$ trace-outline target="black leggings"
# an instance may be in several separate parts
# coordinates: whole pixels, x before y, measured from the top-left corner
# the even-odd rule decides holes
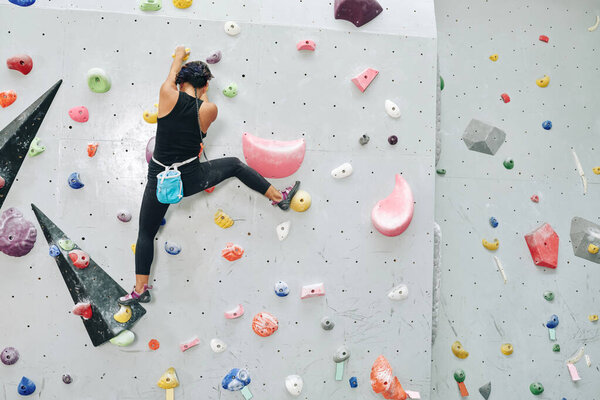
[[[190,196],[216,185],[224,180],[235,176],[248,187],[262,194],[266,193],[270,185],[260,174],[234,157],[228,157],[201,163],[196,161],[180,168],[184,189],[184,197]],[[139,218],[139,230],[135,254],[135,271],[137,275],[149,275],[154,255],[154,239],[169,205],[160,203],[157,199],[156,192],[157,179],[156,175],[165,169],[150,161],[148,169],[148,181],[145,188]]]

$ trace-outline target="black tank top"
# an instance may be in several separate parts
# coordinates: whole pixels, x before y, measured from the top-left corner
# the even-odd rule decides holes
[[[179,91],[179,97],[174,107],[168,115],[157,119],[157,126],[155,147],[153,155],[156,160],[166,165],[184,161],[198,155],[200,151],[200,146],[201,140],[198,116],[198,111],[196,108],[196,99],[183,91]],[[198,99],[198,109],[203,101]],[[202,132],[202,139],[207,135]]]

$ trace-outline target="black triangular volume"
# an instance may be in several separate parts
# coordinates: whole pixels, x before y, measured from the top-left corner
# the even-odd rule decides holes
[[[0,188],[0,208],[1,208],[17,175],[32,142],[36,135],[43,120],[62,82],[62,78],[3,129],[0,132],[0,175],[5,181],[4,187]]]
[[[58,246],[59,240],[68,238],[45,214],[32,204],[32,208],[41,227],[45,237],[49,245],[56,244],[61,252],[55,259],[72,298],[75,304],[79,302],[90,302],[92,306],[92,317],[88,320],[82,319],[89,336],[94,346],[98,346],[116,336],[124,330],[132,327],[147,311],[139,304],[131,305],[132,316],[127,323],[119,323],[112,317],[120,308],[116,299],[128,293],[117,283],[99,266],[90,258],[89,267],[80,270],[72,264],[67,252]],[[74,249],[80,249],[76,244]]]

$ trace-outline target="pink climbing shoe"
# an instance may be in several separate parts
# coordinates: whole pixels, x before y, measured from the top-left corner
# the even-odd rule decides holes
[[[118,299],[118,303],[122,305],[131,305],[137,303],[150,303],[151,297],[149,290],[153,288],[145,283],[143,292],[140,294],[135,291],[135,286],[131,293],[121,297]]]
[[[300,184],[300,181],[296,181],[293,187],[288,187],[281,191],[283,198],[284,199],[279,202],[275,202],[273,201],[271,202],[274,207],[276,205],[283,210],[288,210],[292,199],[297,192],[299,188]]]

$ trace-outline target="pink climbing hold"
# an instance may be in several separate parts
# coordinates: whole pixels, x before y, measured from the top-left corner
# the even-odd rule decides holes
[[[248,133],[244,133],[242,137],[243,152],[246,161],[249,166],[266,178],[284,178],[289,176],[296,172],[300,167],[303,161],[305,154],[306,144],[304,139],[300,139],[289,141],[281,141],[264,139],[252,135]]]
[[[302,40],[297,43],[297,49],[298,51],[302,50],[315,51],[316,45],[314,41],[310,40]]]
[[[364,25],[372,20],[380,14],[383,10],[382,6],[375,0],[335,0],[334,7],[334,15],[335,19],[340,19],[348,21],[352,23],[357,27]]]
[[[76,315],[83,317],[86,321],[92,317],[92,311],[91,304],[88,302],[81,302],[76,304],[73,308],[72,312],[75,316]]]
[[[73,265],[79,269],[84,269],[88,267],[90,262],[90,259],[88,254],[81,250],[77,249],[69,252],[69,257],[72,261]]]
[[[237,307],[224,313],[226,319],[235,319],[241,317],[244,313],[244,309],[241,303]]]
[[[182,343],[181,342],[179,346],[182,353],[189,349],[200,344],[200,340],[198,337],[194,337],[194,338],[186,342]]]
[[[352,79],[352,81],[363,93],[378,74],[378,71],[371,68],[367,68],[361,73]]]
[[[1,175],[0,178],[0,189],[1,189],[5,186],[6,182],[4,178]]]
[[[372,211],[371,215],[372,223],[379,232],[387,236],[395,236],[399,235],[405,231],[412,221],[414,210],[414,203],[412,191],[410,187],[404,178],[399,174],[395,174],[395,187],[392,193],[387,197],[376,204]]]
[[[558,252],[559,238],[557,234],[549,224],[545,223],[529,234],[525,235],[525,239],[531,253],[532,259],[536,265],[551,268],[557,268]]]
[[[6,64],[9,69],[15,70],[20,72],[24,75],[26,75],[32,70],[33,66],[33,62],[32,58],[28,55],[22,54],[24,55],[18,55],[7,59]]]
[[[74,121],[82,123],[87,122],[89,118],[89,113],[88,109],[84,106],[77,106],[79,107],[74,107],[69,110],[69,115]]]
[[[538,203],[539,201],[539,196],[537,195],[532,195],[531,197],[531,201],[535,203]]]
[[[325,291],[324,284],[322,283],[316,283],[318,284],[306,285],[308,286],[303,286],[301,292],[301,299],[305,299],[313,297],[323,296],[325,295]]]

